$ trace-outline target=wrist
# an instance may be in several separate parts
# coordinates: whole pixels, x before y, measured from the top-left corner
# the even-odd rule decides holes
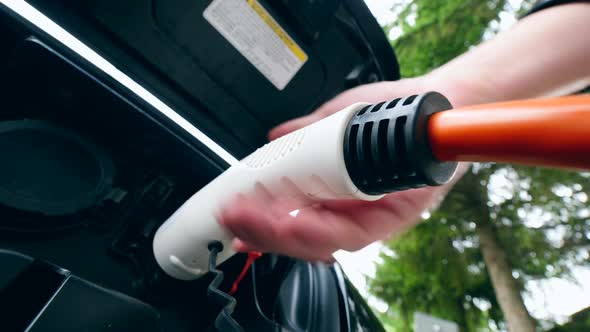
[[[451,72],[444,66],[426,75],[422,79],[422,83],[426,89],[439,92],[449,99],[454,108],[459,107],[494,102],[499,101],[504,99],[499,88],[491,80],[481,79],[489,76],[483,73],[472,71],[464,71],[457,73]]]

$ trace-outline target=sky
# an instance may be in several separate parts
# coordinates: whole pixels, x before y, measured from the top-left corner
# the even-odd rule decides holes
[[[553,319],[559,322],[565,321],[566,317],[590,305],[590,269],[576,268],[574,272],[574,278],[576,282],[567,281],[562,279],[555,279],[539,282],[530,282],[526,285],[528,291],[525,297],[525,304],[535,318],[540,319]],[[376,243],[354,253],[340,251],[334,254],[351,281],[368,300],[375,309],[382,311],[387,310],[387,305],[368,294],[365,276],[374,276],[375,270],[375,264],[378,260],[380,244]],[[380,24],[386,24],[396,19],[396,14],[390,10],[393,4],[401,0],[364,0]],[[504,11],[500,16],[499,26],[500,30],[506,29],[516,22],[513,14]],[[509,0],[509,5],[513,8],[519,8],[522,0]]]

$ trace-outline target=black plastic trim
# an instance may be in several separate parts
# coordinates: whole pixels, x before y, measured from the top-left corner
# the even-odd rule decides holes
[[[32,324],[64,283],[69,276],[69,272],[40,261],[35,261],[23,271],[8,285],[4,288],[0,290],[0,312],[5,313],[11,313],[8,315],[4,315],[1,324],[3,331],[24,331]]]
[[[371,107],[369,112],[362,110],[352,117],[345,132],[344,147],[345,162],[349,175],[357,187],[366,194],[378,195],[406,189],[440,185],[448,182],[455,172],[458,163],[437,161],[430,150],[427,134],[427,121],[432,114],[453,108],[450,102],[441,94],[434,92],[430,92],[419,96],[414,95],[401,99],[397,99],[388,103],[382,102],[376,104]]]

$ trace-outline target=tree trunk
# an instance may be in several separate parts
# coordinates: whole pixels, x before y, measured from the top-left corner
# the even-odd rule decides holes
[[[481,184],[482,177],[471,172],[467,172],[458,186],[462,186],[462,191],[467,194],[466,204],[472,204],[477,206],[478,213],[474,218],[476,225],[476,230],[479,238],[480,246],[486,267],[492,283],[497,300],[504,317],[509,332],[536,332],[536,322],[530,315],[525,305],[520,293],[520,287],[512,275],[512,268],[509,263],[507,255],[498,238],[493,223],[490,218],[490,211],[487,204],[488,200],[487,190],[486,186]]]
[[[499,242],[497,238],[492,224],[487,216],[482,216],[481,220],[478,220],[477,229],[481,248],[486,266],[499,304],[507,323],[508,331],[513,332],[535,332],[536,328],[535,321],[530,315],[526,308],[520,293],[519,286],[512,275],[512,270],[507,259],[506,254]]]

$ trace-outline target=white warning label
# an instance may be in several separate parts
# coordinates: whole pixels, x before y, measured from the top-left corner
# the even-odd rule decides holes
[[[203,14],[205,19],[279,90],[283,90],[307,60],[308,56],[294,41],[257,0],[214,0],[206,9]]]

